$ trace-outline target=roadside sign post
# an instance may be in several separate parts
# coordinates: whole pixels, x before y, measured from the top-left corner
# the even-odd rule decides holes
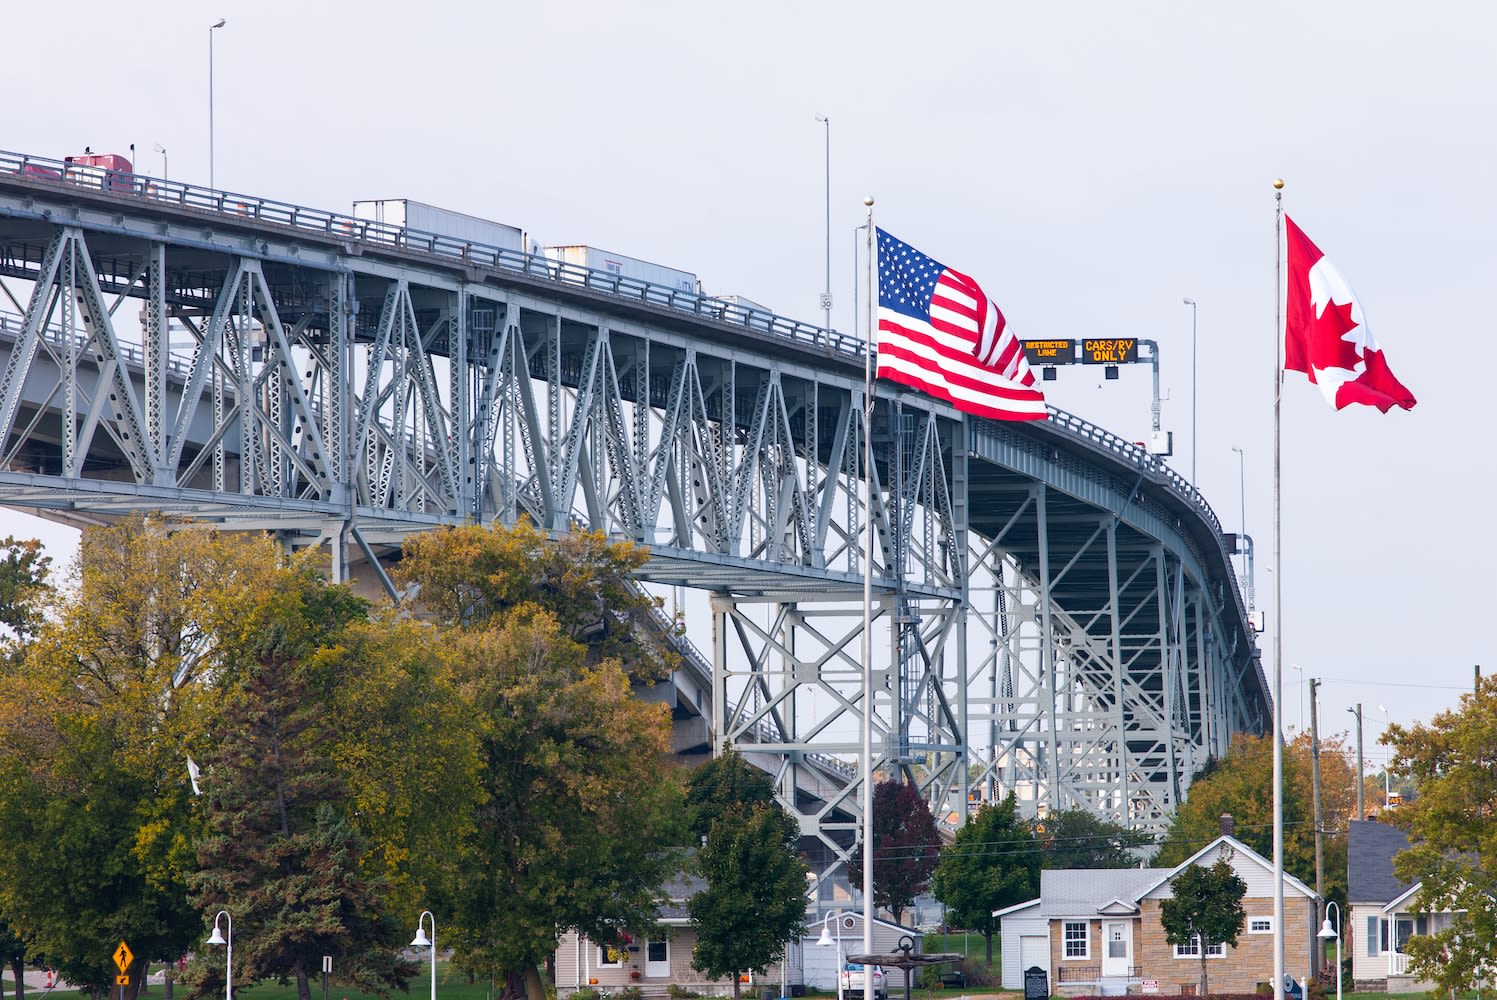
[[[329,976],[332,970],[332,956],[325,954],[322,958],[322,984],[323,1000],[328,1000],[328,994]]]
[[[119,988],[119,1000],[124,1000],[126,987],[130,984],[130,977],[128,971],[134,958],[133,953],[125,941],[121,940],[112,955],[112,959],[119,973],[115,978],[116,984]]]

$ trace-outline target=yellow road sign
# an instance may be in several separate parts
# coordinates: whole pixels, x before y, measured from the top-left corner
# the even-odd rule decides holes
[[[121,973],[126,973],[133,961],[133,954],[126,942],[121,940],[112,957],[115,964]]]
[[[126,974],[116,975],[115,984],[119,986],[128,986],[130,982],[130,977]]]

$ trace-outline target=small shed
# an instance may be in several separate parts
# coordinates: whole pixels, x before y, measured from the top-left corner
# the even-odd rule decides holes
[[[995,911],[994,915],[1000,919],[1000,939],[1003,944],[1000,956],[1000,984],[1004,990],[1023,990],[1023,970],[1034,966],[1049,969],[1049,929],[1047,919],[1041,914],[1041,899],[1036,899]]]

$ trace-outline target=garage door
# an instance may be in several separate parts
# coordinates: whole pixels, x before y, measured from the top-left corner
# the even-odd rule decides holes
[[[1020,967],[1021,977],[1024,970],[1037,966],[1048,971],[1049,963],[1048,935],[1023,935],[1020,939]]]

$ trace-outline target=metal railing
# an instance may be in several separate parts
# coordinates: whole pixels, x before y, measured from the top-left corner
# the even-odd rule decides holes
[[[865,341],[841,332],[691,291],[567,263],[512,248],[500,247],[256,196],[26,154],[0,150],[0,173],[9,173],[29,183],[50,187],[79,187],[125,198],[141,199],[169,206],[211,212],[233,221],[279,225],[336,239],[425,254],[478,267],[558,281],[722,322],[861,359]]]

